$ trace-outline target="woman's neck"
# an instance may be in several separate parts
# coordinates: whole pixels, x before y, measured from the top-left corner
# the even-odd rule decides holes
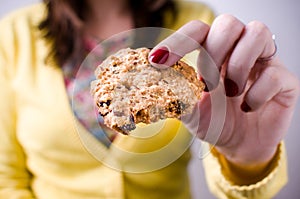
[[[85,19],[83,27],[85,33],[90,34],[101,39],[105,39],[113,35],[118,33],[129,29],[134,28],[134,22],[131,11],[127,3],[127,0],[113,0],[115,1],[107,0],[87,0],[88,9],[84,17]]]

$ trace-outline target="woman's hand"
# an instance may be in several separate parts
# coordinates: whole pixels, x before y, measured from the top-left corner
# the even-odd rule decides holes
[[[229,161],[238,165],[251,168],[256,165],[265,165],[271,160],[275,153],[278,145],[287,131],[290,124],[294,109],[299,93],[299,83],[296,77],[288,71],[275,55],[269,61],[264,60],[274,54],[276,47],[270,31],[263,23],[255,21],[245,25],[236,18],[230,15],[222,15],[217,17],[211,27],[199,21],[192,21],[181,28],[175,33],[156,46],[150,53],[149,60],[157,67],[167,67],[173,64],[185,54],[197,48],[201,44],[212,58],[222,75],[210,74],[203,78],[211,90],[217,86],[220,79],[223,80],[226,93],[226,113],[225,122],[221,133],[216,145],[217,148]],[[200,139],[205,139],[210,121],[211,111],[210,92],[206,92],[197,107],[201,113],[201,119],[197,121],[199,126],[196,133]],[[203,69],[199,66],[200,74]],[[186,35],[180,37],[177,35]]]

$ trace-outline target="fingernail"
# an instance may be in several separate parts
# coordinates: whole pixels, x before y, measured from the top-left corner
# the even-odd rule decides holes
[[[224,80],[224,84],[226,95],[226,96],[231,97],[233,97],[237,95],[238,93],[238,87],[236,83],[230,79],[226,78]]]
[[[244,101],[243,102],[241,105],[241,110],[247,113],[248,112],[250,112],[252,110],[250,106]]]
[[[160,48],[153,52],[149,58],[150,61],[157,64],[164,64],[167,60],[169,56],[169,52],[167,48],[165,47],[161,47],[163,48]]]
[[[204,92],[208,92],[213,89],[213,83],[212,85],[209,81],[205,80],[201,77],[200,78],[200,82],[201,80],[204,84],[205,85]]]

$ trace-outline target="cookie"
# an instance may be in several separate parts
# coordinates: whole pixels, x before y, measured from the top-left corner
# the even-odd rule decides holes
[[[124,134],[128,134],[136,128],[136,124],[141,123],[150,124],[166,118],[180,118],[181,115],[191,113],[195,105],[201,97],[205,85],[198,78],[195,69],[182,61],[178,61],[172,66],[166,69],[159,69],[152,66],[148,60],[149,49],[145,48],[132,49],[127,48],[120,50],[106,59],[99,65],[95,71],[96,80],[91,83],[91,93],[98,111],[103,118],[105,125],[116,131]]]

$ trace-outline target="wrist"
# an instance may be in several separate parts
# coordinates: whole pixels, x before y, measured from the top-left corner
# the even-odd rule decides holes
[[[238,165],[242,167],[248,168],[250,169],[254,167],[263,167],[263,165],[265,165],[273,158],[276,153],[278,147],[277,145],[273,147],[265,147],[261,148],[257,147],[245,147],[245,150],[237,148],[232,150],[230,149],[225,149],[221,147],[216,147],[216,148],[226,159],[228,161],[233,164]]]
[[[230,181],[234,182],[234,184],[241,185],[247,185],[255,183],[261,180],[267,176],[273,168],[274,163],[277,159],[277,156],[279,147],[273,148],[269,148],[259,152],[259,150],[254,150],[251,154],[249,150],[247,153],[235,152],[233,153],[218,147],[216,147],[214,153],[219,153],[218,158],[221,162],[223,174],[228,177]]]

